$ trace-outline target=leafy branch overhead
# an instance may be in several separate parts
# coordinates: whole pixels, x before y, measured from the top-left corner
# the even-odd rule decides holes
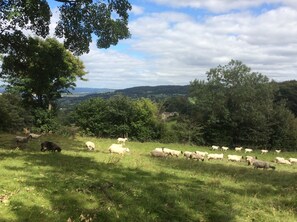
[[[95,0],[55,0],[61,3],[59,7],[60,17],[56,27],[55,34],[58,38],[63,38],[65,47],[77,55],[89,52],[89,46],[92,40],[93,35],[97,36],[97,47],[102,48],[107,48],[118,43],[118,41],[130,37],[130,33],[128,27],[128,11],[132,9],[130,3],[126,0],[107,0],[103,1]],[[35,34],[44,38],[49,34],[50,19],[52,14],[47,0],[20,0],[6,1],[1,0],[0,5],[0,53],[5,53],[10,50],[22,40],[26,38],[26,31],[31,31]]]

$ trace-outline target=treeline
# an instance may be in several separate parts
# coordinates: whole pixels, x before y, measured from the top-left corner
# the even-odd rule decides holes
[[[141,96],[128,97],[122,94],[116,94],[107,98],[96,97],[83,101],[68,109],[56,109],[51,111],[33,108],[23,108],[22,101],[17,95],[7,94],[0,95],[0,131],[13,131],[30,126],[36,131],[52,131],[70,135],[75,129],[85,135],[114,138],[128,136],[131,140],[146,141],[153,141],[187,143],[198,145],[210,145],[214,144],[228,147],[241,146],[259,148],[291,150],[297,150],[297,108],[296,104],[297,82],[293,81],[278,83],[271,81],[264,75],[254,72],[241,62],[233,60],[225,66],[219,66],[208,71],[206,81],[194,80],[186,88],[188,93],[182,94],[170,92],[175,96],[167,96],[161,99],[145,98],[144,90]],[[165,113],[175,113],[175,115],[163,119]],[[142,87],[129,91],[135,94]],[[151,92],[150,87],[146,87],[147,92]],[[158,93],[162,92],[160,87]]]

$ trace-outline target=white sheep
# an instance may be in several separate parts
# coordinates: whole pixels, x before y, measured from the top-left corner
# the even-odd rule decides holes
[[[89,141],[88,140],[85,144],[89,151],[90,150],[95,150],[95,144],[93,142]]]
[[[285,159],[284,157],[276,157],[275,159],[276,163],[277,161]]]
[[[297,158],[289,158],[289,160],[293,165],[293,163],[297,163]]]
[[[276,153],[280,153],[282,151],[280,150],[275,150]]]
[[[167,148],[163,148],[163,152],[169,155],[178,157],[180,155],[184,152],[176,150],[175,150]]]
[[[223,151],[227,151],[229,148],[230,147],[223,146],[221,147]]]
[[[208,155],[208,152],[199,151],[195,151],[195,153],[199,154],[205,157]]]
[[[125,142],[129,139],[127,138],[118,138],[117,141],[117,143],[125,144]]]
[[[190,159],[191,155],[193,152],[187,151],[186,151],[183,153],[186,158],[189,159]]]
[[[245,151],[245,153],[248,153],[253,151],[253,149],[246,148]]]
[[[198,160],[204,161],[205,158],[206,157],[200,154],[196,153],[193,152],[190,156],[191,159],[197,160],[200,161]]]
[[[163,148],[155,148],[154,151],[163,152]]]
[[[110,149],[108,149],[110,153],[114,153],[123,155],[127,152],[130,152],[129,148],[125,148],[121,145],[123,144],[113,144],[108,148]]]
[[[170,155],[172,150],[168,148],[162,148],[163,152],[169,155],[169,153]]]
[[[208,160],[213,159],[218,159],[222,160],[224,158],[224,154],[208,154]]]
[[[30,133],[29,135],[34,139],[36,139],[42,136],[43,134],[44,136],[44,133],[40,134]]]
[[[240,162],[243,158],[243,156],[235,155],[228,155],[228,161]]]
[[[219,146],[212,145],[211,149],[214,150],[218,150],[219,148]]]
[[[176,150],[171,150],[170,153],[170,155],[174,156],[179,157],[179,155],[180,155],[184,152]]]
[[[169,155],[167,154],[162,151],[156,150],[156,149],[152,151],[151,152],[151,156],[156,157],[166,157]]]
[[[276,160],[276,163],[284,164],[291,165],[291,162],[290,161],[285,159],[286,158],[280,157],[276,157],[275,162]]]
[[[243,148],[244,147],[235,147],[235,151],[241,151]]]
[[[261,155],[262,154],[268,153],[268,150],[264,149],[262,149],[261,151]]]
[[[253,156],[246,156],[245,158],[248,163],[251,159],[252,160],[257,159],[256,155],[255,157]]]

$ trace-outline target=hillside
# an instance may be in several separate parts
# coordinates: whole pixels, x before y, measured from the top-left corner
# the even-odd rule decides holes
[[[119,94],[127,96],[133,98],[149,98],[155,101],[156,101],[163,98],[171,96],[176,96],[178,95],[185,96],[189,93],[188,92],[189,85],[182,86],[176,85],[164,85],[160,86],[144,86],[128,88],[127,89],[115,90],[114,91],[110,90],[105,92],[101,92],[86,94],[80,94],[66,95],[62,98],[59,100],[59,104],[62,108],[67,106],[68,107],[89,99],[98,97],[105,98],[109,98],[115,95]]]

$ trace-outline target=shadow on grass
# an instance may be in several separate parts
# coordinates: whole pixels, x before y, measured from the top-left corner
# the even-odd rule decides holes
[[[213,178],[209,185],[213,183],[226,183],[239,184],[239,186],[222,186],[222,190],[243,197],[241,198],[252,197],[256,197],[261,200],[272,199],[275,197],[275,202],[272,204],[275,209],[291,212],[297,217],[297,202],[295,198],[297,195],[297,172],[292,172],[255,169],[244,162],[238,163],[229,163],[218,161],[207,161],[201,162],[183,159],[184,158],[169,158],[167,159],[154,159],[154,162],[162,168],[171,168],[184,171],[191,171],[200,175],[207,175]]]
[[[161,168],[159,172],[146,171],[142,169],[126,168],[120,162],[114,163],[95,162],[91,157],[72,156],[62,153],[9,153],[6,157],[15,158],[22,157],[30,166],[23,169],[28,171],[26,178],[21,185],[25,187],[33,187],[38,200],[29,196],[25,199],[11,199],[11,205],[18,221],[65,221],[69,218],[76,221],[86,221],[91,218],[95,221],[217,221],[235,221],[236,210],[232,208],[232,202],[227,194],[215,192],[203,181],[198,178],[185,178],[169,173],[164,172]],[[167,167],[179,160],[169,160]],[[15,166],[7,166],[7,170],[16,170]],[[182,164],[176,167],[183,168]],[[85,220],[79,218],[85,217]]]

